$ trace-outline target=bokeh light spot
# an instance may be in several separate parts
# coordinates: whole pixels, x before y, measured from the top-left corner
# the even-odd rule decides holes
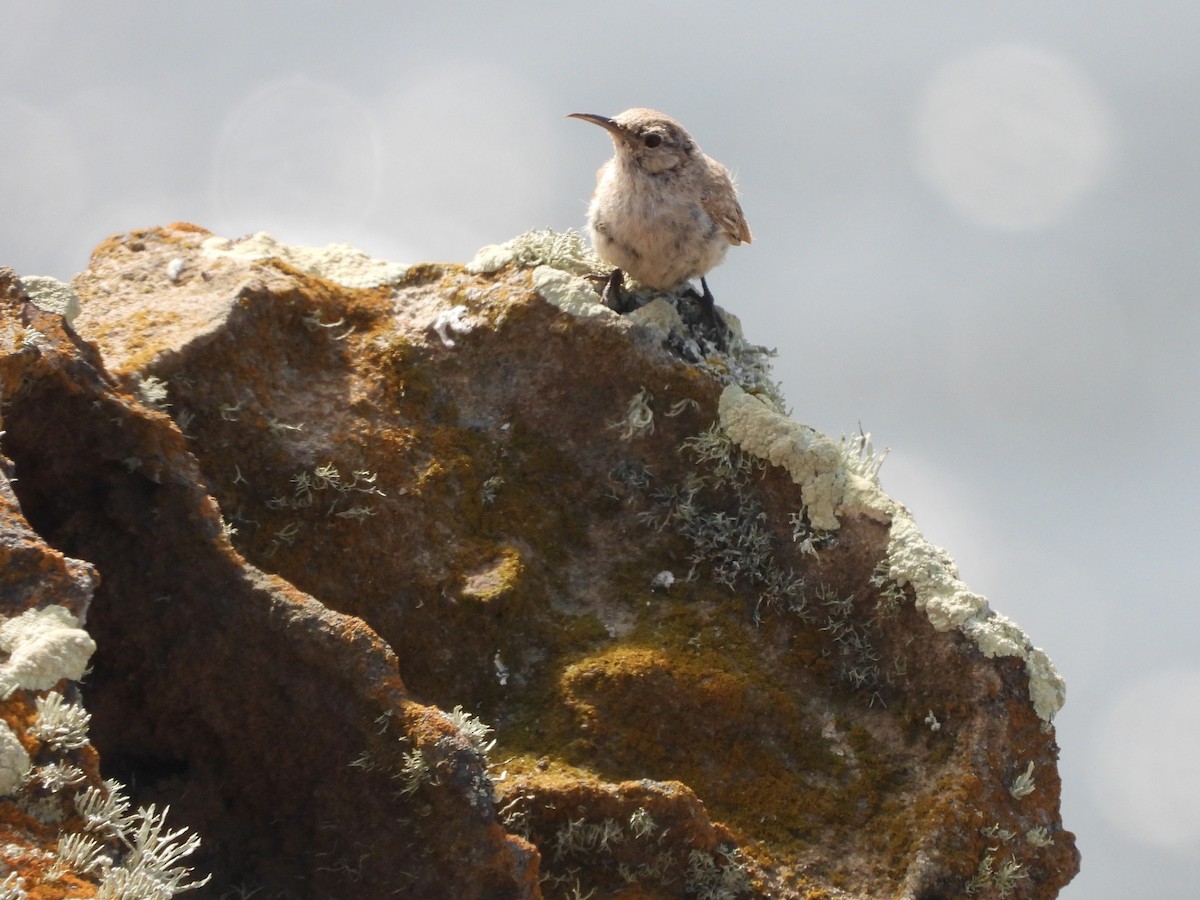
[[[227,116],[221,128],[213,164],[210,194],[222,220],[217,227],[232,230],[266,230],[291,235],[316,228],[336,235],[362,223],[371,212],[377,198],[382,166],[382,151],[373,113],[352,94],[310,78],[297,76],[270,82],[252,93]]]
[[[1014,230],[1036,229],[1056,222],[1099,182],[1111,163],[1114,150],[1114,125],[1108,106],[1082,70],[1060,54],[1028,46],[1009,44],[986,47],[950,61],[934,74],[923,94],[915,126],[916,164],[921,174],[953,208],[977,223]]]

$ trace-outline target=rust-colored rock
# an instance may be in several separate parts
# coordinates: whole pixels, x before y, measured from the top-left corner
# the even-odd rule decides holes
[[[73,327],[25,302],[13,281],[0,330],[34,328],[33,349],[12,338],[4,352],[3,450],[18,474],[3,522],[29,546],[4,615],[55,602],[82,612],[99,573],[85,627],[99,647],[82,691],[102,774],[123,779],[139,803],[161,803],[205,840],[188,864],[215,877],[197,896],[237,888],[334,897],[853,897],[1054,896],[1079,868],[1072,835],[1061,827],[1053,717],[1062,683],[1019,631],[958,583],[948,558],[915,539],[907,513],[873,486],[871,461],[782,419],[761,351],[734,336],[732,355],[716,353],[691,326],[687,300],[657,301],[626,318],[601,310],[584,280],[591,264],[567,236],[539,235],[482,254],[472,266],[420,265],[374,277],[362,260],[318,263],[260,237],[237,245],[187,225],[113,237],[75,282],[83,307]]]
[[[498,826],[482,757],[444,715],[413,700],[398,676],[394,653],[362,621],[330,610],[284,581],[248,566],[229,544],[186,439],[167,416],[136,401],[103,367],[97,355],[54,316],[26,303],[10,274],[0,277],[0,295],[6,298],[0,330],[31,337],[4,356],[4,450],[19,478],[14,485],[23,513],[46,543],[33,536],[11,501],[4,505],[2,546],[20,565],[5,566],[0,592],[6,617],[46,602],[86,609],[91,568],[64,558],[53,546],[94,564],[101,576],[87,615],[87,628],[99,647],[82,691],[104,775],[125,781],[136,802],[170,803],[173,823],[187,823],[205,842],[188,863],[215,876],[207,892],[219,896],[233,885],[291,896],[391,896],[399,886],[417,897],[536,897],[537,865],[534,849]],[[65,808],[46,823],[36,821],[47,791],[31,785],[1,807],[10,838],[39,850],[29,860],[44,859],[55,847],[58,827],[74,831],[67,787],[54,798]],[[4,718],[28,741],[33,692],[19,690],[4,704]],[[45,885],[40,897],[75,882],[45,880],[46,863],[10,860],[29,887]],[[405,794],[396,778],[406,756],[420,760],[426,772]]]

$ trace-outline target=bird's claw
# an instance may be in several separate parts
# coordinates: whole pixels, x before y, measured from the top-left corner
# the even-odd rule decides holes
[[[620,314],[631,311],[633,307],[629,293],[624,289],[624,276],[621,269],[615,268],[612,272],[606,283],[601,296],[602,303],[611,310]]]
[[[710,328],[713,335],[714,343],[718,350],[723,353],[728,352],[728,329],[720,315],[716,310],[714,298],[704,278],[702,276],[700,281],[704,294],[698,295],[701,311],[702,326],[706,325]]]

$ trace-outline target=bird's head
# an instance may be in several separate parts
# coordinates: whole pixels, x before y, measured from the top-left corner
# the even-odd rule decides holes
[[[686,130],[671,117],[651,109],[633,108],[611,118],[594,114],[572,114],[568,117],[580,119],[598,125],[608,131],[612,138],[618,157],[631,162],[640,169],[651,174],[661,173],[678,167],[697,152],[696,144]]]

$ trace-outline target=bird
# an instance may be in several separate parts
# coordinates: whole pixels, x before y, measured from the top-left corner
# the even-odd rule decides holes
[[[578,112],[567,116],[598,125],[610,134],[616,152],[599,170],[587,217],[589,235],[598,258],[615,267],[604,290],[604,302],[619,312],[624,311],[624,274],[643,286],[669,293],[698,277],[704,292],[699,297],[703,314],[715,328],[719,342],[723,342],[712,295],[704,275],[723,260],[729,247],[751,243],[752,235],[739,201],[733,177],[727,168],[704,153],[686,129],[672,117],[650,108],[632,108],[612,117]]]

